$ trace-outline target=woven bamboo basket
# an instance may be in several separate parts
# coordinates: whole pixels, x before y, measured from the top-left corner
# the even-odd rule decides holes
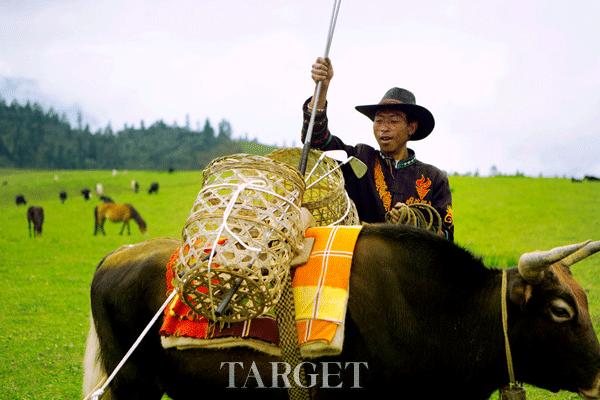
[[[328,157],[324,157],[317,166],[312,175],[306,183],[306,188],[302,200],[302,206],[308,209],[314,217],[317,226],[340,225],[356,225],[360,224],[356,207],[345,191],[343,174],[340,168],[334,170],[337,165],[336,161]],[[298,148],[285,148],[274,151],[266,156],[272,159],[293,166],[299,165],[302,150]],[[307,164],[307,175],[312,170],[323,152],[311,149],[309,153]],[[324,175],[328,175],[313,186],[309,186]]]
[[[301,200],[305,187],[302,178],[297,170],[283,163],[264,157],[245,154],[237,154],[213,160],[204,171],[204,184],[196,199],[182,232],[183,244],[180,249],[178,261],[175,266],[176,278],[182,300],[196,312],[210,320],[222,322],[236,322],[253,318],[271,310],[279,300],[282,287],[289,272],[290,261],[302,245],[302,227],[300,211]],[[234,293],[225,313],[218,315],[214,311],[227,295]]]

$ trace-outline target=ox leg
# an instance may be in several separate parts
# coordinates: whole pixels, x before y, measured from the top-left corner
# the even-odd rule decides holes
[[[29,237],[31,238],[32,236],[31,221],[32,220],[28,219],[28,229]]]

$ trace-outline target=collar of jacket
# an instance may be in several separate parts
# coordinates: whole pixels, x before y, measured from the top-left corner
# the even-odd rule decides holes
[[[401,160],[394,160],[393,158],[386,155],[383,152],[379,151],[380,157],[384,160],[387,165],[392,166],[396,169],[401,169],[409,166],[413,164],[417,161],[416,159],[415,152],[409,148],[408,151],[408,158]]]

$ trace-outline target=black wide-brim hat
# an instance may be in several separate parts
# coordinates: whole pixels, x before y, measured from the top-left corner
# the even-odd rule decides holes
[[[378,104],[356,106],[355,109],[365,115],[373,121],[377,112],[383,110],[396,110],[404,112],[408,116],[409,120],[415,120],[419,123],[415,133],[408,139],[414,141],[423,139],[429,135],[434,128],[435,122],[433,115],[429,110],[422,106],[416,104],[415,97],[413,93],[405,89],[394,87],[387,91],[381,100]]]

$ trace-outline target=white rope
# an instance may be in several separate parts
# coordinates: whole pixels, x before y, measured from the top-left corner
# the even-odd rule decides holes
[[[102,386],[102,387],[94,392],[90,395],[86,396],[86,398],[91,396],[91,400],[98,400],[104,393],[106,389],[110,383],[141,342],[152,326],[157,320],[165,309],[175,296],[177,293],[177,288],[175,288],[168,297],[145,328],[125,355]]]
[[[341,166],[346,164],[346,162],[342,162],[344,163],[339,164],[335,167],[329,171],[325,174],[320,177],[308,186],[307,185],[306,190],[310,189],[311,188],[322,180],[341,167]]]
[[[289,204],[294,208],[295,208],[297,212],[300,212],[300,207],[296,206],[292,201],[281,195],[278,194],[278,193],[262,188],[267,185],[262,181],[255,180],[249,183],[256,182],[261,182],[263,183],[262,187],[258,186],[252,186],[248,185],[251,189],[259,191],[274,196],[283,201]],[[206,189],[212,189],[222,187],[236,187],[241,184],[225,183],[220,184],[215,184],[206,186],[199,192],[202,193]],[[200,199],[200,193],[198,197]]]
[[[304,182],[307,183],[312,176],[315,171],[322,161],[326,155],[325,153],[322,153],[318,159],[315,163],[308,175],[304,178]]]
[[[351,200],[347,192],[345,190],[344,193],[346,197],[347,205],[346,210],[342,217],[336,221],[328,225],[329,226],[334,226],[342,222],[346,219],[349,214],[351,210],[351,206],[352,206]]]
[[[207,280],[210,303],[215,304],[213,293],[211,274],[213,260],[216,250],[218,242],[224,231],[226,231],[243,247],[247,250],[253,251],[254,255],[250,263],[251,266],[258,257],[262,249],[257,247],[253,247],[244,242],[237,234],[232,231],[227,222],[232,212],[238,198],[244,190],[253,190],[265,193],[281,200],[287,205],[280,218],[282,219],[289,209],[290,206],[294,207],[299,214],[301,209],[290,200],[270,190],[265,189],[267,183],[263,180],[258,179],[239,184],[232,184],[228,183],[208,185],[201,190],[201,193],[206,190],[216,189],[222,187],[236,187],[236,191],[233,194],[226,208],[223,213],[223,217],[222,222],[215,236],[209,257],[207,267],[208,280]],[[267,241],[274,229],[273,226],[267,233],[264,241]],[[211,309],[213,320],[217,320],[214,306]],[[278,219],[276,222],[282,223]]]
[[[261,249],[256,247],[252,247],[247,244],[229,228],[227,221],[240,194],[248,187],[258,188],[254,184],[261,184],[265,185],[264,181],[255,180],[253,181],[241,184],[237,184],[237,188],[229,202],[223,214],[223,220],[215,236],[208,261],[207,270],[208,279],[207,279],[210,304],[215,304],[213,293],[211,270],[213,260],[219,239],[225,229],[238,243],[239,243],[246,249],[256,252],[257,254],[261,252]],[[211,307],[211,311],[213,320],[217,320],[214,307]]]

